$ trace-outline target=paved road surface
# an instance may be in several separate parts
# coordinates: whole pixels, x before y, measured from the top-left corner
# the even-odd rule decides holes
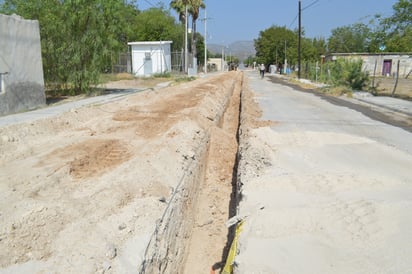
[[[412,134],[400,128],[371,119],[358,111],[331,103],[315,95],[304,93],[265,79],[259,79],[256,73],[249,73],[249,85],[255,92],[259,104],[263,111],[263,119],[275,122],[272,126],[252,130],[249,138],[241,141],[242,153],[239,167],[243,198],[239,208],[239,215],[246,217],[239,243],[240,253],[236,258],[236,273],[411,273],[412,269],[412,146]]]

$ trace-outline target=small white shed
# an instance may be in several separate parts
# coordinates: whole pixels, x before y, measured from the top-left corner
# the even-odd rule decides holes
[[[131,47],[132,65],[132,71],[135,76],[150,76],[154,74],[160,73],[171,72],[171,47],[172,41],[158,41],[150,42],[130,42],[127,44]]]

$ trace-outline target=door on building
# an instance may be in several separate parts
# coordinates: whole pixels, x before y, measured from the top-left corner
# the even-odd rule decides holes
[[[144,75],[152,75],[153,71],[153,68],[151,54],[152,53],[148,52],[146,54],[145,52],[144,67]]]
[[[384,60],[383,62],[382,75],[385,76],[390,76],[391,74],[392,60],[388,59]]]

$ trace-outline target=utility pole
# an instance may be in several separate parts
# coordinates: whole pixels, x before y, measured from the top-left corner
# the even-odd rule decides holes
[[[188,29],[188,8],[186,3],[185,8],[185,37],[184,54],[184,70],[186,74],[188,71],[188,48],[187,50],[188,44],[188,33],[187,35]]]
[[[205,34],[204,43],[205,47],[204,54],[204,71],[206,75],[207,73],[207,12],[205,7],[205,16],[204,20],[205,24]]]
[[[285,39],[285,58],[284,71],[285,76],[287,73],[287,42]]]
[[[212,18],[207,18],[207,14],[206,9],[205,7],[205,12],[204,19],[201,20],[204,21],[204,43],[205,47],[204,52],[204,67],[205,65],[204,71],[206,75],[207,73],[207,41],[207,20]]]
[[[302,78],[301,77],[301,32],[302,34],[301,27],[301,0],[299,0],[298,6],[299,10],[299,22],[298,33],[299,31],[298,40],[298,79]]]

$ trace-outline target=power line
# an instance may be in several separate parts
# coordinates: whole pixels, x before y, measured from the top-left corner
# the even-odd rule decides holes
[[[298,17],[298,15],[297,13],[295,17],[289,26],[288,28],[292,28],[291,27],[296,21]]]
[[[314,0],[313,2],[304,7],[303,7],[301,11],[303,11],[311,7],[320,1],[321,0]],[[289,26],[290,29],[291,27],[294,23],[295,23],[298,18],[299,13],[298,12],[292,21]]]
[[[302,11],[303,11],[311,7],[320,1],[321,0],[314,0],[312,3],[303,8],[302,7]]]

